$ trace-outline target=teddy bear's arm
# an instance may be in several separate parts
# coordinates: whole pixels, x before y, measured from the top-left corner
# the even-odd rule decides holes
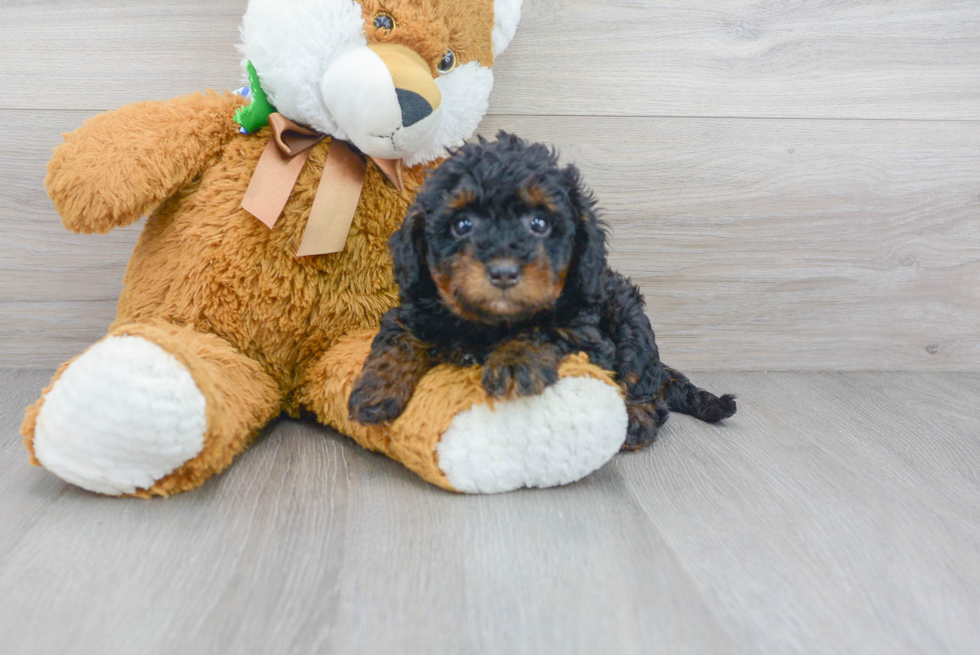
[[[209,92],[163,101],[137,103],[97,116],[72,133],[65,135],[65,143],[57,148],[48,166],[47,189],[67,229],[81,233],[105,233],[116,227],[129,225],[148,213],[194,179],[223,146],[239,133],[233,115],[245,101],[238,95]]]

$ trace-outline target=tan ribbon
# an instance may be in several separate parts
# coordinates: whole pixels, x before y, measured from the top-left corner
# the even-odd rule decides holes
[[[364,186],[366,168],[366,161],[342,141],[334,140],[331,145],[297,257],[337,253],[343,251]],[[314,146],[323,140],[326,136],[299,126],[278,113],[273,113],[268,120],[274,134],[262,155],[242,202],[242,207],[271,229],[281,216],[301,172]],[[403,191],[402,160],[385,160],[371,157],[372,161],[399,192]]]

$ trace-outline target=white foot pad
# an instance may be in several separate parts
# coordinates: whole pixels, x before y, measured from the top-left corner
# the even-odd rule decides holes
[[[437,447],[440,467],[450,482],[457,490],[467,493],[502,493],[526,487],[544,488],[568,484],[581,479],[603,466],[618,453],[625,440],[628,422],[625,404],[616,389],[597,380],[586,378],[564,378],[541,395],[497,404],[494,411],[484,404],[457,415]]]
[[[36,456],[45,468],[66,481],[91,491],[111,495],[131,494],[140,489],[147,489],[202,452],[207,428],[206,401],[186,367],[162,348],[140,337],[123,336],[108,338],[97,344],[69,366],[46,397],[38,417],[34,441]]]

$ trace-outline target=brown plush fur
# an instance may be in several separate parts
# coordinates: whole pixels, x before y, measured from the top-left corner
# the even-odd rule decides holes
[[[410,3],[387,0],[362,0],[368,43],[394,43],[407,46],[420,54],[431,65],[433,74],[437,71],[436,66],[448,49],[453,49],[459,65],[475,60],[486,66],[493,66],[492,34],[494,23],[494,0],[416,0]],[[379,30],[373,26],[373,19],[380,12],[388,13],[395,19],[396,27],[393,31]]]
[[[355,382],[371,349],[377,330],[368,330],[349,335],[338,342],[310,373],[310,377],[301,388],[301,402],[322,417],[333,417],[328,423],[367,449],[382,453],[398,461],[427,481],[449,491],[455,491],[439,467],[436,447],[455,416],[477,405],[485,404],[492,407],[496,401],[485,390],[481,380],[484,370],[478,366],[463,368],[441,365],[433,369],[422,379],[403,414],[392,424],[381,426],[366,426],[349,419],[348,401]],[[566,358],[559,368],[559,378],[580,377],[595,379],[615,387],[613,374],[590,364],[586,355],[579,353]]]
[[[252,136],[239,135],[233,116],[243,99],[211,92],[160,102],[139,103],[94,118],[66,138],[49,163],[48,190],[67,227],[79,233],[103,233],[151,214],[131,260],[111,335],[138,335],[164,348],[187,367],[207,402],[208,429],[203,453],[137,497],[165,496],[195,488],[228,465],[273,417],[284,411],[296,417],[304,406],[369,449],[386,453],[436,485],[451,488],[438,466],[434,447],[457,413],[488,399],[480,383],[480,371],[437,368],[423,379],[404,417],[387,428],[368,428],[348,421],[348,396],[367,356],[382,315],[399,301],[387,241],[399,226],[427,171],[422,167],[404,170],[404,191],[398,192],[372,163],[368,163],[365,187],[343,253],[305,258],[295,257],[331,145],[329,138],[315,146],[280,219],[272,231],[239,207],[245,191],[272,132],[267,128]],[[370,40],[401,43],[418,50],[433,66],[451,46],[461,63],[474,60],[492,64],[493,0],[462,4],[451,0],[363,1]],[[613,384],[608,374],[575,357],[563,366],[562,375],[590,376]],[[43,397],[28,412],[21,430],[34,465],[33,436]],[[389,10],[399,25],[392,33],[378,34],[370,28],[375,12]]]
[[[368,167],[365,187],[344,251],[335,255],[295,258],[330,146],[329,140],[315,146],[284,213],[272,231],[239,207],[241,199],[270,134],[266,128],[256,138],[239,136],[231,140],[202,176],[151,217],[136,248],[119,305],[118,324],[160,318],[224,338],[246,356],[257,360],[278,385],[286,410],[295,415],[299,408],[292,396],[302,372],[341,335],[377,324],[382,314],[396,302],[397,296],[386,240],[398,226],[425,172],[419,168],[405,170],[405,192],[399,193],[372,163]]]
[[[129,225],[156,208],[176,191],[186,186],[237,134],[237,125],[229,118],[243,101],[240,97],[218,95],[211,92],[168,101],[136,103],[92,118],[79,130],[65,135],[65,143],[56,150],[48,166],[47,189],[66,227],[78,233],[106,233],[112,229]]]
[[[236,455],[245,449],[262,428],[281,411],[281,401],[275,382],[261,368],[258,363],[242,355],[225,341],[213,335],[199,333],[188,327],[177,327],[161,320],[142,324],[129,324],[112,329],[109,336],[138,336],[154,343],[175,356],[189,371],[207,402],[208,446],[199,456],[156,484],[152,490],[140,490],[136,495],[144,498],[153,495],[167,496],[199,485],[228,466]],[[34,464],[39,465],[34,455],[32,438],[37,415],[43,403],[43,396],[29,411],[24,425],[25,441]],[[52,385],[60,378],[68,363],[55,374]]]
[[[140,334],[180,358],[184,350],[194,351],[202,337],[221,343],[249,374],[239,375],[231,364],[190,366],[191,372],[208,401],[210,430],[204,455],[145,493],[164,495],[193,487],[229,463],[232,455],[243,450],[254,433],[282,410],[296,416],[301,408],[295,397],[303,373],[344,334],[378,324],[381,315],[398,301],[386,240],[396,229],[425,173],[423,167],[405,170],[405,190],[400,194],[372,163],[344,253],[299,259],[295,256],[330,146],[329,139],[316,146],[275,229],[271,231],[239,206],[270,133],[267,127],[255,137],[239,135],[232,118],[241,98],[210,93],[163,102],[141,103],[94,119],[68,138],[49,163],[49,191],[67,226],[79,232],[100,232],[135,221],[141,213],[153,210],[131,260],[112,333]],[[227,405],[229,417],[247,413],[236,425],[210,415],[218,405]],[[28,442],[32,440],[34,409],[23,427]],[[235,395],[256,396],[256,379],[263,380],[260,398],[235,400]],[[209,387],[228,389],[220,395],[208,394]],[[147,181],[158,175],[163,183],[156,187]],[[253,410],[241,405],[255,401],[261,408]],[[170,194],[176,194],[159,207],[153,207]],[[161,330],[174,336],[164,340]]]

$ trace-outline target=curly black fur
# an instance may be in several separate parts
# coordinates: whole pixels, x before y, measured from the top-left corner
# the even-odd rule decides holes
[[[378,423],[397,418],[403,411],[419,379],[437,362],[484,366],[483,385],[492,396],[507,397],[539,394],[558,380],[558,364],[565,354],[587,352],[592,362],[615,373],[625,392],[630,421],[625,449],[635,450],[652,443],[671,409],[712,423],[731,416],[737,411],[734,396],[717,397],[694,386],[684,375],[662,364],[640,289],[607,266],[605,227],[596,214],[595,201],[575,166],[560,167],[555,151],[502,132],[496,141],[464,145],[429,176],[400,230],[390,240],[402,305],[388,313],[350,400],[351,417],[363,423]]]

